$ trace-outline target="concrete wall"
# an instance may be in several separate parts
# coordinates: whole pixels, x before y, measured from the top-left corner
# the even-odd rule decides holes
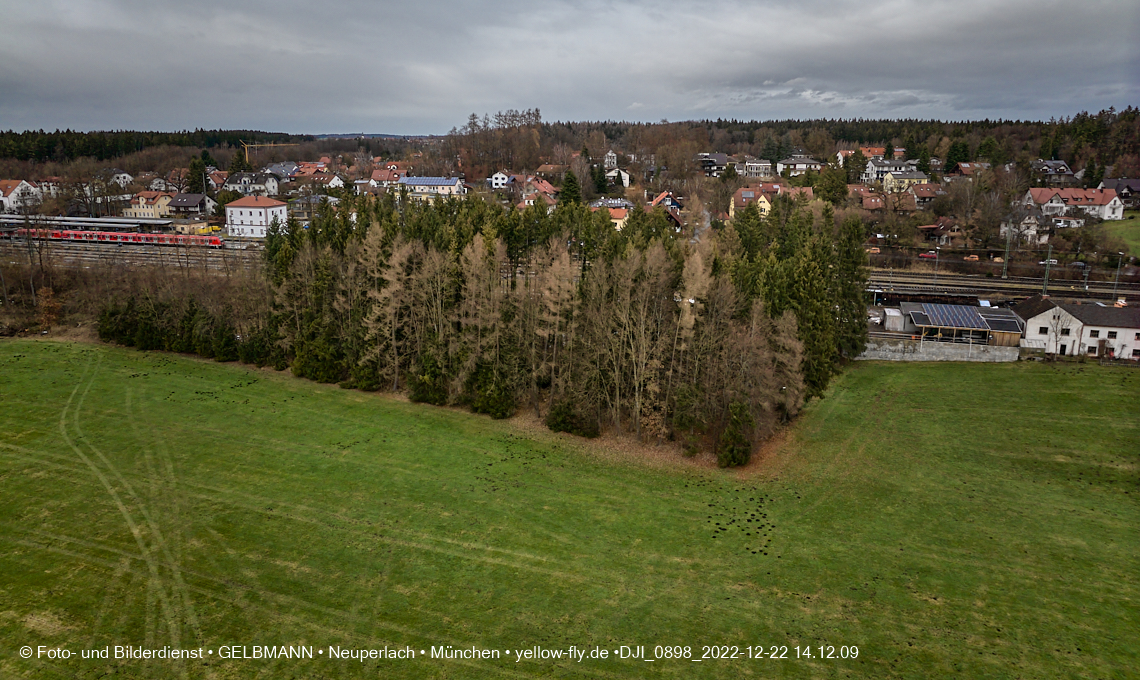
[[[912,361],[1012,362],[1017,361],[1021,350],[1017,347],[1007,347],[930,342],[920,342],[916,340],[892,340],[870,339],[864,353],[857,357],[857,360]]]

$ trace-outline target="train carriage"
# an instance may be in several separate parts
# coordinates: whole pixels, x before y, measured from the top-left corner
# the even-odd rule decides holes
[[[94,242],[148,245],[165,245],[194,247],[223,248],[224,244],[219,236],[186,235],[127,232],[112,232],[79,230],[35,229],[20,228],[13,231],[2,232],[5,237],[27,238],[69,242]]]

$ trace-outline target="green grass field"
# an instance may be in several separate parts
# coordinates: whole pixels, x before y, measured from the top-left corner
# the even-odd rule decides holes
[[[1133,256],[1140,257],[1140,211],[1125,211],[1123,220],[1117,221],[1109,221],[1104,223],[1108,233],[1123,240],[1127,248],[1127,252]]]
[[[1140,669],[1138,460],[1140,456],[1140,371],[1083,364],[858,364],[838,381],[825,399],[812,404],[783,444],[745,474],[697,467],[617,461],[566,436],[523,430],[511,423],[293,379],[285,374],[97,345],[3,340],[0,350],[0,678],[151,677],[278,678],[325,677],[485,677],[1124,678]],[[651,659],[657,645],[688,646],[699,659],[706,644],[736,647],[743,658],[699,661],[430,659],[430,646],[508,650],[643,646]],[[115,645],[219,649],[233,645],[313,645],[314,659],[101,660],[80,658],[80,651]],[[415,660],[328,660],[328,647],[374,649],[407,645],[418,652]],[[20,658],[24,645],[68,648],[72,659]],[[819,645],[859,647],[856,659],[820,659]],[[749,659],[747,647],[788,647],[786,659]],[[813,658],[796,658],[796,647],[811,646]]]

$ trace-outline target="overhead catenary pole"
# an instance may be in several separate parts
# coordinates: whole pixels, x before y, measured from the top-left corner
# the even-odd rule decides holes
[[[1006,231],[1006,241],[1005,256],[1003,260],[1003,266],[1002,279],[1007,279],[1010,245],[1011,235],[1013,226],[1011,223]]]
[[[1124,255],[1124,252],[1118,252],[1118,264],[1114,283],[1113,296],[1114,302],[1117,298],[1117,294],[1119,279],[1120,270]]]
[[[1051,261],[1051,245],[1049,245],[1045,262],[1045,273],[1043,283],[1042,296],[1047,295],[1048,284]]]

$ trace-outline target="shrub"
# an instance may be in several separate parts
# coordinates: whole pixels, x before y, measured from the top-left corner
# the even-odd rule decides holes
[[[547,416],[545,421],[548,428],[555,432],[565,432],[589,438],[597,437],[600,433],[599,427],[596,419],[587,417],[577,411],[569,400],[562,400],[554,404]]]
[[[752,446],[750,436],[754,423],[753,419],[748,409],[748,405],[740,402],[734,402],[729,405],[729,421],[727,426],[721,434],[717,446],[717,458],[719,467],[730,467],[744,465],[750,460]]]

